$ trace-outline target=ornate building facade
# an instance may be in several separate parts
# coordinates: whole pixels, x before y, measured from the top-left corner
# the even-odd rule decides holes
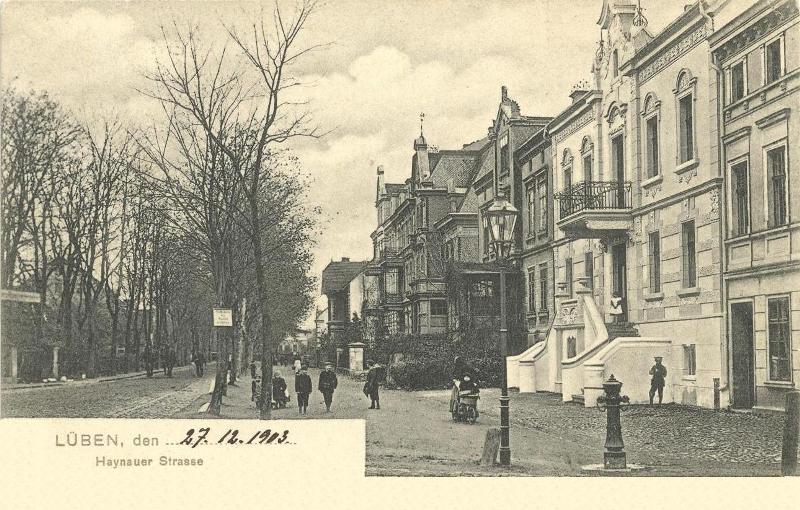
[[[722,370],[728,373],[732,406],[739,408],[783,406],[786,391],[795,388],[800,377],[800,199],[800,179],[791,164],[800,158],[800,124],[795,109],[800,98],[800,18],[796,1],[759,1],[725,25],[710,38],[714,66],[722,78],[717,89],[718,107],[722,115],[720,134],[721,168],[726,182],[722,202],[726,218],[723,255],[725,278],[723,282],[728,320],[728,332]]]

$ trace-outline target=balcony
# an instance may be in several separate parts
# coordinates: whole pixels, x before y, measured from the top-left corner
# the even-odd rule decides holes
[[[602,237],[621,231],[629,230],[632,225],[632,218],[630,212],[632,205],[632,186],[630,181],[591,181],[577,183],[566,190],[555,195],[559,203],[560,218],[557,225],[568,236],[576,238],[595,238]]]
[[[400,249],[393,247],[384,247],[379,253],[378,260],[379,264],[389,263],[402,264],[402,259],[399,254]]]

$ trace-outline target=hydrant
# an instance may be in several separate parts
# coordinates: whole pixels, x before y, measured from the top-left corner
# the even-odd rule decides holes
[[[614,378],[613,373],[608,380],[603,383],[605,394],[597,398],[597,407],[602,411],[606,411],[607,415],[607,432],[605,444],[604,461],[604,469],[627,469],[626,457],[622,435],[620,417],[621,404],[629,404],[629,397],[624,395],[620,395],[622,383]]]

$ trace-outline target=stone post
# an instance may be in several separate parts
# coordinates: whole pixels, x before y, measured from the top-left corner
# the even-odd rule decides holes
[[[15,345],[10,348],[11,364],[11,377],[12,383],[16,383],[18,376],[18,349]]]
[[[349,368],[351,372],[359,372],[364,370],[364,349],[366,345],[361,342],[356,342],[348,344],[349,352]]]
[[[54,378],[58,379],[60,374],[59,361],[59,347],[54,345],[53,349],[53,353],[52,372]]]

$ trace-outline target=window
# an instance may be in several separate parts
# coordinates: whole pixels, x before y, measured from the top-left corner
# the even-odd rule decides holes
[[[688,94],[679,99],[679,136],[680,164],[689,161],[694,158],[693,123],[693,94]]]
[[[569,297],[572,298],[573,296],[573,286],[572,282],[573,278],[573,269],[572,258],[567,258],[565,261],[565,274],[566,290]]]
[[[500,152],[500,175],[507,175],[510,171],[510,161],[509,154],[508,135],[504,135],[500,141],[501,145]]]
[[[530,313],[535,313],[536,309],[536,296],[535,273],[535,269],[532,268],[528,270],[528,309]]]
[[[683,345],[684,359],[684,365],[685,375],[690,376],[696,376],[696,347],[694,343],[689,345]]]
[[[661,291],[660,283],[661,285],[660,276],[661,271],[660,264],[660,235],[658,231],[649,233],[649,289],[651,293],[656,293]]]
[[[785,146],[781,146],[768,150],[766,154],[767,164],[767,174],[769,226],[774,227],[786,224],[787,220],[786,193],[786,189]]]
[[[430,301],[430,308],[432,316],[447,316],[447,304],[446,300],[442,299],[434,299]]]
[[[583,177],[585,182],[590,182],[593,180],[592,163],[592,154],[586,154],[583,158]]]
[[[731,167],[731,197],[732,227],[734,235],[741,235],[749,232],[749,195],[748,172],[748,164],[746,160],[736,164]]]
[[[612,147],[612,170],[614,179],[618,182],[621,182],[625,180],[624,157],[624,149],[623,136],[619,135],[612,139],[611,145]]]
[[[567,191],[572,187],[572,171],[571,167],[569,167],[564,169],[564,190]]]
[[[615,48],[611,55],[611,66],[612,78],[617,78],[619,71],[619,61],[618,52]]]
[[[773,381],[791,381],[790,350],[790,297],[768,298],[768,337],[769,379]]]
[[[392,270],[387,272],[385,276],[385,285],[386,293],[390,295],[398,294],[398,274],[397,270]]]
[[[651,178],[657,176],[659,173],[659,120],[657,115],[654,115],[646,120],[646,139],[647,161],[647,175]]]
[[[484,212],[482,215],[483,243],[483,249],[484,255],[488,255],[489,251],[490,238],[490,234],[488,220],[488,219]]]
[[[548,271],[546,265],[541,265],[539,273],[539,287],[540,291],[539,298],[539,313],[542,315],[548,315]]]
[[[539,220],[538,231],[547,231],[548,214],[547,197],[547,175],[543,173],[537,180],[538,208],[538,216]]]
[[[535,185],[531,184],[526,190],[527,206],[527,231],[528,235],[532,235],[536,231],[535,210],[536,205],[535,200],[535,191],[536,193]]]
[[[593,278],[594,274],[593,259],[593,252],[586,252],[584,255],[584,274],[587,279],[587,284],[589,288],[593,288]]]
[[[614,180],[619,184],[615,199],[615,206],[619,208],[626,208],[625,200],[626,196],[625,188],[623,184],[625,180],[624,147],[623,135],[618,135],[612,139],[611,145],[612,149],[612,170]]]
[[[683,267],[683,288],[695,287],[697,283],[696,276],[696,256],[695,233],[695,225],[693,220],[682,224],[682,241],[683,253],[682,257]]]
[[[730,103],[735,102],[742,98],[746,95],[745,76],[745,62],[743,60],[731,67],[730,76],[731,81],[730,88]]]
[[[772,83],[781,77],[783,73],[782,39],[780,37],[769,44],[765,47],[765,52],[766,84]]]

